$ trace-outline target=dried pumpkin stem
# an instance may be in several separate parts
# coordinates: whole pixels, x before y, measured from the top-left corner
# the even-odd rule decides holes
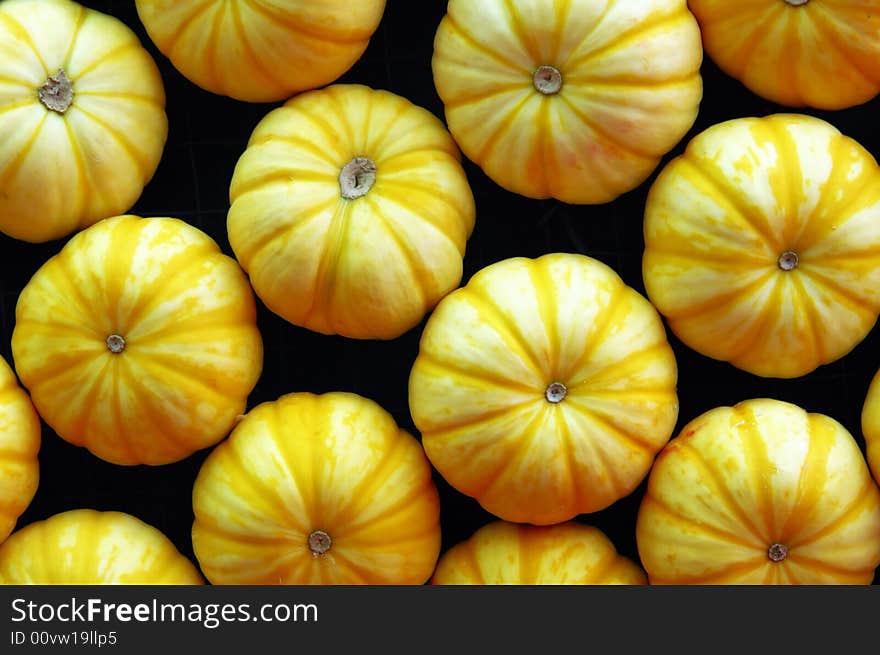
[[[806,4],[810,1],[808,0],[785,0],[786,3],[793,6],[801,6]]]
[[[60,68],[57,73],[48,77],[46,82],[38,89],[38,96],[43,105],[48,109],[63,115],[70,107],[73,101],[73,87],[71,82],[63,68]]]
[[[784,271],[791,271],[797,268],[799,264],[799,257],[797,253],[793,251],[786,251],[780,255],[778,262],[779,268]]]
[[[774,562],[780,562],[786,559],[788,552],[788,547],[779,543],[775,543],[768,548],[768,558]]]
[[[533,76],[533,84],[536,90],[545,95],[553,95],[559,92],[562,86],[562,74],[557,68],[547,65],[542,65],[537,68]]]
[[[567,389],[565,385],[559,382],[552,382],[547,388],[545,392],[545,397],[548,402],[555,404],[560,403],[567,396]]]
[[[125,339],[121,336],[116,334],[112,334],[106,338],[106,344],[109,351],[115,354],[121,353],[125,348],[126,344]]]
[[[330,535],[326,532],[322,530],[315,530],[308,536],[308,544],[311,551],[315,557],[319,556],[330,550],[332,543]]]
[[[359,156],[353,158],[342,170],[339,177],[339,181],[342,197],[351,200],[359,198],[367,194],[374,184],[376,179],[376,165],[369,157]]]

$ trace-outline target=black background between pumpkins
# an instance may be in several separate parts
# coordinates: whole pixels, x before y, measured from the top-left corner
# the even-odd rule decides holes
[[[463,162],[477,205],[476,227],[467,245],[462,285],[481,268],[513,256],[535,257],[552,252],[583,253],[610,265],[626,283],[645,295],[640,266],[644,246],[642,224],[646,195],[661,166],[680,153],[691,138],[713,124],[733,118],[797,111],[823,118],[880,157],[880,97],[859,107],[835,112],[787,108],[761,99],[724,74],[704,55],[704,98],[694,127],[641,186],[610,203],[598,206],[571,206],[552,200],[532,200],[504,191],[467,160]],[[160,68],[166,91],[169,134],[159,169],[130,213],[146,216],[174,216],[197,226],[216,240],[226,254],[233,256],[225,233],[229,183],[235,165],[259,119],[281,103],[249,104],[205,92],[186,80],[153,45],[138,19],[133,0],[80,0],[83,5],[116,16],[135,31]],[[351,391],[373,399],[391,413],[401,427],[418,436],[407,406],[407,381],[424,322],[393,341],[361,341],[317,334],[284,322],[258,302],[258,322],[265,348],[263,373],[248,401],[248,409],[292,391]],[[193,480],[210,450],[203,450],[178,463],[155,467],[123,467],[103,462],[83,449],[66,443],[44,424],[40,460],[40,485],[34,500],[19,520],[17,528],[73,508],[126,511],[163,531],[196,565],[191,542]],[[750,398],[767,397],[796,403],[808,411],[827,414],[844,424],[865,451],[859,416],[869,384],[880,363],[880,325],[846,357],[793,381],[760,378],[693,352],[667,331],[678,361],[680,413],[676,431],[704,411]],[[397,93],[443,118],[443,106],[434,88],[430,65],[435,31],[446,8],[446,0],[388,0],[384,17],[365,54],[338,82],[363,84]],[[70,238],[42,244],[29,244],[0,235],[0,321],[2,325],[0,352],[12,365],[10,343],[17,297],[34,272]],[[472,499],[457,492],[435,473],[441,504],[442,551],[469,537],[476,529],[495,519]],[[644,481],[633,493],[604,510],[574,519],[603,529],[622,554],[639,562],[635,535],[636,515],[645,487]]]

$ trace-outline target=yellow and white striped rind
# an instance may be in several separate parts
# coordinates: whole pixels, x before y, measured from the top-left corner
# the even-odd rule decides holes
[[[553,197],[571,204],[606,203],[641,184],[693,125],[702,96],[702,49],[698,25],[684,0],[485,0],[451,0],[435,36],[432,67],[435,86],[444,104],[448,126],[464,154],[504,189],[533,198]],[[533,73],[544,64],[555,67],[562,75],[562,88],[556,95],[542,95],[533,86]]]
[[[325,394],[293,393],[258,406],[247,414],[228,439],[216,447],[200,469],[193,491],[194,522],[192,532],[194,552],[207,578],[214,584],[424,584],[433,572],[440,549],[439,496],[432,479],[432,470],[417,440],[397,426],[390,414],[372,401],[352,393],[334,392]],[[309,535],[320,529],[331,537],[330,549],[317,557],[308,546]]]
[[[683,154],[666,165],[651,188],[645,209],[645,247],[643,270],[646,293],[679,338],[696,351],[763,377],[795,378],[846,355],[870,332],[880,311],[880,169],[870,153],[828,123],[806,115],[780,114],[762,118],[735,119],[713,126],[694,138]],[[799,262],[796,270],[782,271],[778,263],[781,254],[795,251]]]
[[[870,469],[876,481],[880,484],[880,370],[873,378],[869,386],[862,409],[861,418],[861,426],[866,448],[866,458]]]
[[[125,216],[106,219],[74,236],[57,255],[46,262],[26,285],[18,299],[12,347],[16,369],[42,418],[66,441],[88,448],[94,455],[116,464],[161,464],[177,461],[224,438],[245,406],[262,368],[262,340],[256,324],[256,303],[245,275],[233,259],[225,255],[208,235],[179,219]],[[107,348],[106,337],[115,334],[125,338],[125,349],[116,355]]]
[[[13,533],[0,548],[0,584],[13,585],[202,585],[204,581],[193,563],[178,551],[172,542],[157,529],[126,513],[111,511],[103,512],[87,509],[77,509],[57,514],[45,520],[32,523]]]
[[[430,461],[453,487],[477,500],[488,511],[504,520],[546,525],[562,522],[582,513],[599,511],[632,492],[648,473],[655,456],[672,434],[678,414],[676,362],[659,315],[645,298],[626,285],[610,267],[586,256],[556,253],[535,259],[515,258],[493,264],[474,275],[466,285],[446,296],[429,318],[409,380],[410,411]],[[557,404],[549,403],[544,393],[554,381],[567,386],[567,396]]]
[[[648,487],[639,509],[636,534],[640,558],[652,584],[870,584],[880,561],[880,492],[853,437],[837,421],[820,414],[809,414],[795,405],[771,399],[756,399],[714,409],[691,421],[660,453],[648,479]],[[775,563],[767,555],[774,543],[788,547],[785,560]]]
[[[496,521],[481,528],[465,541],[455,545],[442,555],[432,578],[432,584],[439,585],[643,585],[647,583],[645,574],[636,563],[618,553],[609,538],[596,527],[570,522],[549,526],[530,526]]]

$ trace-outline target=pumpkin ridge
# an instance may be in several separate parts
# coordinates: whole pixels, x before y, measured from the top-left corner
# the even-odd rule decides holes
[[[149,158],[135,146],[131,142],[124,133],[103,118],[99,116],[95,113],[84,109],[81,106],[73,105],[70,110],[80,113],[93,122],[114,138],[134,163],[142,179],[145,183],[152,177],[153,173],[152,167],[149,164]]]
[[[572,396],[569,401],[577,406],[577,411],[586,422],[591,422],[602,431],[609,434],[619,441],[624,441],[638,451],[643,451],[646,455],[653,457],[657,450],[656,444],[615,424],[605,411],[591,406],[584,397]]]
[[[505,68],[520,71],[525,75],[529,74],[527,67],[507,58],[499,52],[482,43],[466,29],[461,24],[454,16],[452,12],[448,12],[441,21],[441,27],[445,22],[447,29],[451,28],[473,49],[491,59]]]
[[[69,68],[69,61],[79,38],[82,26],[90,14],[89,10],[83,5],[76,6],[77,13],[67,50],[62,59],[63,64],[61,68],[65,69]]]
[[[751,29],[745,36],[734,56],[730,56],[730,62],[738,62],[732,65],[728,64],[729,74],[737,78],[743,78],[751,65],[759,44],[767,32],[767,28],[770,23],[779,19],[780,13],[787,10],[778,3],[774,5],[768,4],[763,12],[755,12],[759,14],[751,21]]]
[[[46,64],[39,50],[36,46],[29,31],[15,17],[0,9],[0,20],[4,21],[7,25],[11,27],[11,31],[17,35],[27,45],[42,67],[45,78],[53,73]]]
[[[868,475],[860,490],[854,499],[834,518],[812,532],[805,534],[801,534],[804,530],[803,525],[792,537],[790,547],[795,548],[817,542],[843,525],[849,520],[853,518],[854,513],[865,506],[867,502],[873,499],[876,505],[878,495],[876,485]]]
[[[523,49],[525,57],[532,60],[536,65],[547,63],[542,61],[543,57],[540,45],[530,30],[524,28],[524,21],[516,6],[516,0],[501,0],[500,5],[503,9],[508,21],[506,27],[508,27],[514,35],[516,41]]]
[[[322,25],[320,30],[307,29],[302,23],[297,22],[290,17],[274,11],[257,0],[244,0],[245,4],[253,11],[262,15],[271,22],[279,23],[285,27],[304,36],[317,40],[338,44],[357,44],[369,39],[372,35],[372,31],[366,30],[362,34],[355,32],[344,37],[337,33],[331,33],[331,25]]]
[[[612,134],[608,129],[601,127],[598,121],[589,117],[586,111],[579,107],[577,105],[569,95],[563,94],[560,99],[565,102],[571,112],[589,129],[597,136],[615,148],[629,155],[653,162],[659,160],[658,155],[645,151],[639,149],[630,143],[626,143],[622,141],[620,136]],[[606,185],[603,191],[609,188],[607,179],[602,179]]]
[[[805,284],[804,276],[800,275],[790,276],[790,282],[796,289],[798,302],[803,308],[805,316],[804,323],[807,329],[807,334],[813,349],[816,353],[816,367],[831,359],[824,342],[818,327],[824,323],[822,316]]]
[[[598,440],[591,438],[580,438],[579,443],[589,451],[589,459],[590,465],[587,470],[581,473],[584,479],[587,493],[581,498],[580,513],[589,513],[600,510],[610,504],[604,501],[601,507],[596,507],[594,498],[598,497],[604,500],[608,497],[620,498],[629,493],[628,485],[621,482],[616,475],[617,469],[609,464],[608,458],[604,449],[599,447]],[[579,420],[589,425],[593,418],[588,412],[580,411],[575,412],[568,406],[561,409],[571,434],[570,417],[574,416]],[[595,430],[595,422],[602,429],[604,421],[600,418],[591,425]],[[612,430],[613,437],[617,435]]]
[[[469,370],[452,361],[443,359],[426,350],[419,353],[420,365],[453,374],[458,378],[466,378],[502,389],[507,390],[514,388],[527,395],[536,395],[537,390],[525,382],[514,377],[507,378],[494,370]],[[530,399],[522,402],[531,402],[534,400]]]
[[[473,428],[484,423],[489,423],[510,413],[515,412],[519,412],[527,407],[536,404],[536,400],[529,399],[524,401],[506,406],[491,411],[485,412],[479,415],[454,424],[443,425],[442,427],[436,427],[423,431],[423,436],[427,436],[432,441],[443,439],[446,440],[453,438],[463,436],[455,433],[465,431]],[[430,445],[426,447],[430,450]]]
[[[104,187],[94,183],[94,178],[91,168],[79,144],[70,121],[63,121],[71,152],[76,163],[78,177],[85,182],[85,186],[91,190],[91,195],[96,199],[93,200],[85,194],[78,194],[72,215],[79,215],[83,217],[79,222],[79,226],[86,227],[89,221],[88,215],[94,212],[95,204],[101,205],[104,201]]]
[[[686,523],[701,532],[704,536],[717,541],[730,543],[748,550],[759,550],[764,543],[757,540],[750,541],[749,537],[756,538],[753,534],[749,533],[745,536],[718,526],[711,525],[688,513],[684,513],[671,507],[666,501],[661,499],[656,494],[647,494],[643,502],[664,514],[669,518]]]
[[[49,117],[48,110],[41,119],[26,143],[24,143],[14,157],[0,172],[0,189],[4,188],[16,175],[30,154],[34,145],[41,133],[45,124]]]
[[[870,86],[875,87],[880,83],[880,75],[864,68],[860,60],[854,58],[848,49],[844,47],[838,35],[838,31],[847,31],[853,33],[852,27],[844,23],[831,11],[820,3],[813,3],[812,11],[804,12],[817,28],[821,28],[821,34],[825,37],[824,41],[830,45],[841,57],[864,81],[868,82]]]
[[[187,30],[192,27],[196,20],[205,14],[211,9],[216,9],[216,4],[215,0],[203,0],[202,4],[192,8],[191,14],[180,20],[174,32],[168,35],[162,41],[162,48],[169,52],[173,51]],[[156,38],[151,35],[151,38]]]
[[[768,482],[765,477],[775,468],[768,455],[767,447],[759,431],[759,420],[752,406],[737,405],[732,408],[729,417],[732,431],[737,434],[745,464],[744,469],[752,478],[745,484],[750,490],[756,506],[756,522],[763,520],[763,535],[767,535],[767,541],[772,542],[781,539],[786,547],[787,532],[784,528],[781,532],[776,524],[772,484],[772,479]],[[792,513],[797,515],[797,506]]]
[[[549,362],[547,383],[552,383],[560,377],[560,339],[558,327],[559,310],[556,295],[558,288],[553,278],[551,269],[552,259],[541,258],[537,260],[526,269],[531,285],[536,290],[535,299],[537,306],[539,319],[546,337],[549,349],[548,356]],[[542,165],[542,171],[546,171],[546,167]]]
[[[130,51],[139,49],[142,47],[139,42],[133,41],[126,41],[95,59],[88,63],[85,67],[78,70],[69,70],[71,79],[80,82],[88,75],[94,72],[94,71],[108,62]]]
[[[625,360],[618,359],[590,372],[576,380],[571,380],[567,386],[569,394],[584,397],[592,397],[596,391],[600,393],[604,390],[601,385],[606,385],[630,376],[638,372],[643,360],[652,358],[669,350],[668,342],[661,337],[656,342],[630,354],[627,354]],[[630,393],[641,393],[647,391],[652,391],[658,393],[669,393],[668,389],[658,385],[656,388],[646,389],[639,389],[629,385],[626,389],[613,390],[624,396]],[[613,391],[606,388],[605,392]]]
[[[280,85],[278,80],[273,70],[265,66],[263,62],[251,43],[248,31],[242,20],[240,6],[239,2],[235,0],[228,4],[230,15],[234,26],[239,35],[241,43],[245,56],[253,66],[256,71],[273,85]]]
[[[578,468],[574,451],[574,441],[571,429],[568,423],[567,415],[564,411],[557,413],[555,419],[558,430],[557,435],[563,457],[561,459],[567,475],[571,492],[571,497],[575,500],[572,504],[576,507],[583,506],[586,501],[587,495],[579,482],[580,477],[578,473]]]

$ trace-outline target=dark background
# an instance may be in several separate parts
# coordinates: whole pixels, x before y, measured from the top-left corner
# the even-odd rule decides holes
[[[135,31],[160,67],[166,88],[170,133],[159,169],[130,213],[146,216],[173,216],[186,220],[211,235],[231,257],[225,226],[230,176],[253,128],[264,115],[281,103],[249,104],[214,95],[187,81],[151,43],[138,19],[133,0],[85,0],[82,4],[118,17]],[[657,173],[635,190],[604,206],[570,206],[554,200],[534,201],[502,190],[470,162],[464,162],[477,206],[477,223],[465,253],[463,285],[478,269],[511,256],[535,257],[552,252],[574,252],[593,256],[614,268],[627,284],[644,294],[641,272],[643,210],[647,192]],[[264,371],[249,400],[249,408],[293,391],[351,391],[371,398],[388,410],[401,426],[418,436],[407,408],[407,380],[424,323],[393,341],[361,341],[316,334],[287,323],[259,305],[258,323],[265,343]],[[208,451],[201,451],[183,461],[159,467],[123,467],[109,464],[64,441],[45,426],[40,456],[41,480],[35,499],[19,520],[18,527],[73,508],[127,511],[161,530],[195,563],[189,534],[192,522],[191,487]],[[802,378],[791,380],[762,379],[694,353],[669,334],[679,365],[680,427],[706,410],[757,396],[794,402],[809,411],[824,413],[840,421],[864,448],[859,416],[869,384],[880,363],[880,325],[847,356]],[[447,5],[444,0],[388,0],[384,18],[363,58],[338,81],[364,84],[397,93],[443,117],[442,105],[434,89],[430,65],[434,34]],[[694,127],[660,165],[679,154],[692,136],[721,120],[793,110],[763,101],[704,58],[704,99]],[[1,354],[12,364],[10,345],[17,296],[35,271],[68,240],[33,245],[0,235]],[[440,492],[443,551],[495,518],[434,475]],[[638,561],[635,534],[636,515],[645,484],[604,511],[576,518],[603,529],[623,555]],[[880,153],[880,97],[864,105],[839,112],[803,111],[827,120],[875,154]]]

